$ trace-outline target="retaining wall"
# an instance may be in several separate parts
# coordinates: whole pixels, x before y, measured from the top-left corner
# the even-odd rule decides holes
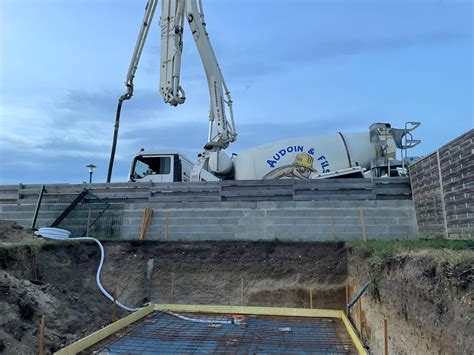
[[[444,237],[451,239],[470,239],[474,238],[474,129],[472,129],[464,134],[440,148],[435,152],[427,156],[410,166],[412,188],[418,223],[421,235],[426,238]]]
[[[136,239],[140,235],[145,207],[153,209],[153,215],[145,239],[166,240],[267,240],[277,239],[292,241],[350,240],[373,239],[417,239],[418,235],[414,206],[412,202],[409,180],[404,178],[384,179],[339,179],[306,181],[290,180],[262,181],[229,181],[194,183],[123,183],[80,185],[46,185],[44,197],[38,215],[37,227],[49,226],[83,189],[87,188],[93,194],[85,198],[58,227],[74,230],[76,235],[81,235],[87,228],[88,221],[94,221],[98,216],[98,223],[91,229],[90,234],[102,237],[120,237]],[[30,228],[41,185],[0,186],[0,219],[12,219],[26,227]],[[103,206],[112,206],[101,215]]]

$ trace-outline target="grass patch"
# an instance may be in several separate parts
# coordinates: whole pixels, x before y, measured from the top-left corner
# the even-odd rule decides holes
[[[351,247],[355,256],[368,261],[370,269],[370,276],[372,284],[371,293],[375,299],[379,299],[378,288],[378,284],[381,277],[386,260],[397,255],[423,255],[432,257],[440,263],[449,263],[453,264],[470,263],[474,263],[474,241],[458,240],[431,239],[433,240],[425,240],[409,241],[405,240],[379,241],[369,241],[365,243],[360,241],[347,242],[347,246]]]
[[[377,240],[365,242],[357,241],[347,242],[348,246],[352,247],[356,255],[363,257],[370,257],[375,256],[385,258],[393,256],[401,253],[412,252],[416,252],[426,250],[440,250],[463,251],[474,251],[474,241],[463,240],[430,239],[432,240],[403,240],[381,241]]]

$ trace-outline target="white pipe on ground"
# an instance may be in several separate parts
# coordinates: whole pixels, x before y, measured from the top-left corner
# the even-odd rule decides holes
[[[114,302],[113,296],[104,288],[100,280],[100,276],[105,258],[105,251],[101,242],[95,238],[89,237],[83,237],[69,238],[71,232],[63,229],[48,227],[44,227],[35,232],[36,236],[54,240],[90,240],[96,242],[101,252],[100,261],[96,274],[96,283],[101,291],[110,301]],[[158,310],[183,320],[199,323],[220,324],[233,324],[233,320],[211,320],[191,318],[159,308]],[[115,300],[116,304],[123,309],[130,312],[136,312],[144,307],[134,308],[127,307],[117,300]]]

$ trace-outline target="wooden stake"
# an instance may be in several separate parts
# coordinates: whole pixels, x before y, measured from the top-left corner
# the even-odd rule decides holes
[[[310,308],[313,309],[313,297],[312,288],[309,289],[310,299]]]
[[[363,299],[359,298],[358,303],[358,315],[360,328],[360,332],[361,338],[363,333],[363,328],[362,311],[362,300]]]
[[[245,279],[241,278],[240,296],[240,303],[242,307],[244,304],[244,280]]]
[[[332,239],[335,240],[336,240],[335,222],[335,221],[334,217],[331,217],[332,231]]]
[[[347,305],[349,304],[349,285],[346,281],[345,290],[345,304],[346,314],[348,317],[349,313],[349,309]]]
[[[362,238],[364,242],[367,242],[366,231],[366,229],[364,219],[364,215],[363,208],[360,208],[360,220],[362,231]]]
[[[144,229],[145,217],[146,208],[144,211],[144,216],[143,214],[142,221],[140,231],[139,239],[142,240],[142,233]]]
[[[387,321],[388,320],[384,319],[384,355],[388,355],[388,336]]]
[[[88,212],[87,226],[86,233],[86,237],[89,237],[91,223],[92,221],[92,211],[91,207],[89,207]]]
[[[164,240],[167,241],[168,241],[168,234],[169,218],[169,213],[167,213],[165,221],[165,233]]]
[[[116,288],[114,288],[112,294],[113,298],[112,313],[112,322],[115,322],[117,319],[117,312],[116,307],[117,295]]]
[[[173,271],[171,274],[171,302],[169,303],[173,304],[174,300],[175,284],[175,274]]]
[[[44,340],[45,334],[45,323],[46,317],[44,314],[41,318],[40,326],[39,339],[39,355],[45,355],[45,344]]]
[[[139,240],[144,240],[148,226],[151,220],[151,218],[153,214],[153,209],[149,208],[145,208],[143,217],[142,222],[142,223]]]

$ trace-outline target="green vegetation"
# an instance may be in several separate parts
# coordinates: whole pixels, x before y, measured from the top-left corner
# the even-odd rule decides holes
[[[369,241],[365,243],[361,241],[347,242],[347,245],[353,247],[354,252],[359,256],[364,257],[379,257],[384,259],[405,252],[414,252],[426,250],[445,250],[458,251],[467,250],[474,251],[474,240],[456,240],[434,239],[429,240],[420,240],[414,241],[410,240],[374,241]]]
[[[474,241],[460,240],[430,239],[432,240],[405,241],[396,240],[390,241],[369,241],[365,243],[361,241],[349,242],[345,245],[352,248],[354,255],[360,258],[368,260],[370,268],[370,274],[372,285],[370,289],[374,298],[378,299],[378,283],[382,275],[385,262],[392,257],[397,255],[426,254],[432,257],[441,263],[449,263],[453,264],[466,263],[474,264]]]

